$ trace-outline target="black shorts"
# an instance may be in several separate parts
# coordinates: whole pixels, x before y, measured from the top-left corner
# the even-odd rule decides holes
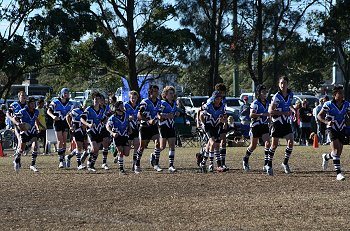
[[[135,129],[133,129],[131,134],[129,134],[128,139],[130,140],[134,140],[134,139],[139,137],[139,131]]]
[[[329,136],[330,140],[333,141],[338,139],[342,144],[346,144],[345,139],[346,135],[345,137],[345,130],[343,129],[342,131],[338,131],[331,128],[328,128],[327,127],[326,132]]]
[[[108,139],[111,135],[110,134],[110,131],[109,133],[105,126],[103,126],[100,133],[101,134],[103,138],[107,138],[108,136]]]
[[[220,135],[223,134],[227,134],[228,131],[229,130],[224,128],[224,124],[221,124],[220,129]]]
[[[206,133],[209,138],[214,138],[215,142],[220,142],[220,128],[219,126],[215,127],[211,125],[205,125],[205,129],[204,129]]]
[[[141,140],[151,140],[153,136],[154,136],[159,134],[158,125],[150,125],[152,126],[144,127],[140,127],[140,136]]]
[[[252,136],[254,138],[259,138],[263,136],[265,134],[269,134],[269,126],[267,124],[263,124],[261,125],[257,125],[253,127],[251,127],[250,132],[250,136]]]
[[[74,140],[80,142],[84,142],[87,138],[87,134],[85,132],[79,131],[75,131],[77,132],[73,132],[73,134]]]
[[[117,136],[117,137],[113,139],[114,143],[114,144],[116,147],[121,146],[129,146],[128,137],[129,136]]]
[[[69,131],[69,127],[67,121],[65,120],[57,120],[59,121],[54,121],[54,130],[57,132],[61,131],[63,132],[67,132]]]
[[[94,141],[97,143],[101,143],[103,140],[103,138],[101,134],[97,134],[91,131],[90,130],[87,134],[89,139],[91,142]]]
[[[159,130],[160,132],[160,137],[165,139],[174,138],[176,137],[175,132],[175,128],[169,128],[169,127],[165,125],[161,125]]]
[[[36,131],[32,133],[24,133],[20,134],[20,139],[21,143],[25,143],[30,142],[33,138],[37,137],[37,133]]]
[[[46,137],[46,130],[40,130],[37,134],[37,138],[40,139],[45,139]]]
[[[292,129],[291,124],[287,123],[288,124],[282,124],[279,122],[274,122],[271,127],[270,133],[271,137],[278,138],[283,138],[289,134],[293,133],[292,132]]]

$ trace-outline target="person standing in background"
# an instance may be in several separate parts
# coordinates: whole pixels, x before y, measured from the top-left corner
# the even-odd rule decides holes
[[[309,137],[311,133],[311,128],[312,110],[309,108],[307,100],[305,100],[302,102],[302,106],[299,111],[300,117],[300,126],[301,130],[300,145],[303,146],[307,145],[308,147],[310,142]]]
[[[317,116],[321,110],[323,106],[324,102],[324,98],[320,98],[319,100],[319,104],[313,109],[313,116],[314,116],[317,127],[317,134],[319,143],[321,144],[325,143],[325,133],[326,125],[320,121],[317,117]]]
[[[250,105],[248,101],[248,96],[244,96],[243,99],[244,104],[240,107],[240,114],[241,126],[241,130],[243,133],[244,138],[245,138],[249,139],[250,121],[251,123],[250,116]]]
[[[47,130],[46,121],[45,109],[44,107],[45,103],[43,99],[39,99],[37,103],[37,107],[36,108],[39,112],[38,119],[40,123],[41,124],[36,124],[38,133],[37,134],[37,139],[41,139],[43,143],[43,147],[45,147],[46,141],[46,128]]]
[[[0,130],[5,129],[6,127],[6,105],[4,104],[1,105],[0,116]]]
[[[295,112],[292,113],[292,129],[294,138],[294,142],[298,143],[300,140],[300,119],[299,110],[301,107],[301,103],[298,99],[293,107]]]

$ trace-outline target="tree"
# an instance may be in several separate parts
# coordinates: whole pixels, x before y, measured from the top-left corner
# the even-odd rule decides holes
[[[136,0],[119,1],[114,0],[74,1],[63,0],[61,1],[54,1],[47,5],[47,12],[33,20],[33,28],[32,33],[38,31],[38,28],[42,28],[36,36],[40,41],[48,41],[52,39],[57,39],[60,41],[79,41],[82,37],[88,35],[97,40],[104,41],[102,45],[106,45],[112,56],[104,60],[104,68],[107,68],[108,73],[113,73],[127,79],[131,89],[139,91],[137,77],[139,74],[150,73],[155,70],[163,69],[173,63],[185,58],[189,51],[187,45],[196,39],[191,32],[185,29],[173,30],[165,27],[164,23],[173,17],[175,13],[173,6],[170,4],[165,4],[159,0],[146,1]],[[95,51],[99,54],[100,62],[103,57],[103,52]],[[71,46],[60,46],[56,49],[67,49]],[[123,62],[126,64],[126,69],[117,64]],[[142,58],[147,56],[152,58],[152,60]],[[77,20],[76,26],[71,26]],[[96,25],[95,29],[90,25]],[[143,63],[142,60],[149,60]]]
[[[197,55],[192,58],[192,62],[197,63],[204,56],[209,57],[209,64],[207,77],[207,81],[208,86],[207,90],[207,94],[211,94],[214,88],[215,84],[223,81],[220,77],[219,68],[220,58],[222,50],[223,37],[225,36],[225,29],[230,25],[229,20],[227,17],[228,13],[232,8],[232,1],[226,0],[213,0],[209,1],[199,0],[195,1],[189,0],[178,0],[178,8],[181,15],[181,19],[180,22],[182,26],[191,27],[199,37],[202,44],[202,46]]]
[[[350,18],[350,2],[345,0],[337,0],[335,5],[330,8],[329,15],[321,15],[322,22],[318,28],[319,33],[325,36],[327,40],[334,49],[334,55],[337,61],[339,67],[344,77],[344,91],[346,99],[349,100],[350,98],[350,90],[349,86],[350,78],[350,55],[349,51],[350,45],[350,24],[349,26]]]
[[[232,51],[234,56],[238,54],[245,63],[251,77],[255,84],[260,84],[271,78],[273,83],[277,81],[279,75],[284,74],[281,68],[283,65],[281,57],[285,51],[287,42],[295,37],[299,39],[297,30],[303,23],[304,17],[309,8],[315,4],[318,0],[309,0],[305,1],[295,0],[269,1],[262,1],[258,0],[257,2],[239,1],[238,10],[239,19],[238,26],[239,24],[238,33],[239,39],[234,39],[235,43]],[[267,68],[270,73],[266,76]],[[273,74],[270,76],[271,70]]]
[[[0,91],[0,95],[6,99],[12,84],[16,83],[24,77],[24,74],[35,70],[36,66],[41,62],[40,54],[35,45],[25,39],[23,32],[20,28],[25,25],[31,12],[38,8],[40,8],[43,2],[38,0],[33,0],[31,1],[25,0],[23,1],[11,1],[7,3],[3,1],[0,1],[1,8],[0,9],[0,22],[8,24],[4,31],[0,31],[0,70],[3,76],[2,80],[2,84],[4,84]]]

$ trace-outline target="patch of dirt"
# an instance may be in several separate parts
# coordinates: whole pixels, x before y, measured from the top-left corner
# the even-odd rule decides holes
[[[97,173],[78,172],[73,157],[71,169],[58,169],[58,156],[39,156],[37,162],[40,172],[35,174],[29,170],[30,156],[22,157],[22,169],[17,175],[13,169],[11,155],[0,159],[1,176],[0,181],[0,211],[2,215],[0,222],[1,229],[32,230],[103,230],[107,229],[118,230],[258,230],[348,230],[350,226],[349,214],[350,195],[349,178],[342,182],[336,182],[332,163],[329,164],[329,170],[321,172],[321,154],[328,151],[329,147],[321,146],[318,150],[311,147],[295,147],[290,162],[293,172],[289,176],[283,173],[280,165],[284,157],[285,146],[280,146],[277,150],[274,162],[274,176],[270,177],[263,173],[263,148],[259,146],[252,156],[250,162],[253,171],[244,173],[240,164],[246,148],[242,147],[228,148],[227,162],[231,170],[225,173],[199,173],[196,165],[195,154],[199,148],[176,148],[175,165],[179,171],[173,175],[165,171],[168,164],[168,151],[164,150],[161,155],[161,165],[164,169],[162,173],[157,173],[149,166],[148,159],[151,148],[145,151],[141,165],[143,172],[137,176],[131,172],[131,157],[126,158],[127,175],[120,176],[110,154],[108,161],[112,169],[107,171],[100,168],[102,160],[100,155],[97,165],[98,169]],[[341,161],[346,177],[349,167],[349,147],[345,146]]]

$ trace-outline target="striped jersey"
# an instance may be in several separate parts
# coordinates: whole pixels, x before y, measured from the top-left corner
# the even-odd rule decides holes
[[[146,119],[147,121],[142,121],[144,120],[141,121],[141,126],[149,126],[147,122],[149,120],[157,119],[157,116],[158,114],[161,110],[161,102],[157,97],[156,102],[151,102],[153,101],[149,98],[145,99],[143,99],[140,104],[140,111]]]
[[[31,129],[30,130],[25,132],[23,131],[21,131],[21,133],[25,133],[30,132],[28,133],[33,133],[37,131],[36,128],[35,123],[39,115],[39,111],[36,109],[35,108],[33,112],[30,112],[28,107],[26,107],[22,109],[17,113],[15,114],[16,118],[22,123],[27,123],[31,125]]]
[[[292,105],[293,95],[293,94],[289,89],[286,98],[284,98],[282,93],[280,92],[278,92],[272,97],[271,104],[276,105],[276,110],[283,112],[289,112],[290,110],[290,106]],[[282,124],[291,124],[291,121],[290,116],[285,115],[281,115],[279,116],[272,116],[272,122],[278,122]]]
[[[71,101],[65,102],[67,103],[62,103],[60,99],[55,99],[50,103],[49,108],[55,116],[58,116],[60,120],[64,120],[66,119],[66,115],[74,109],[74,105]]]
[[[325,119],[329,121],[333,120],[334,124],[331,126],[327,125],[327,128],[331,128],[338,131],[342,131],[346,125],[345,123],[347,114],[350,112],[350,103],[347,101],[343,101],[341,107],[339,108],[337,107],[336,102],[332,100],[333,101],[328,101],[324,103],[323,108],[323,109],[326,113],[326,115]]]
[[[265,106],[261,101],[262,100],[256,99],[251,103],[250,108],[255,111],[255,113],[259,114],[263,113],[267,113],[268,111],[269,105],[268,101],[265,102]],[[264,124],[268,124],[268,117],[266,116],[260,116],[257,118],[251,118],[250,128],[255,126]]]
[[[177,105],[175,101],[174,101],[171,103],[170,103],[166,100],[161,100],[161,113],[168,114],[173,114],[175,118],[175,116],[175,115],[177,111]],[[159,123],[160,126],[166,126],[170,128],[174,128],[174,118],[173,119],[169,119],[170,118],[166,119],[162,119]]]
[[[124,105],[126,111],[126,115],[127,114],[133,117],[133,120],[129,120],[130,125],[133,130],[134,130],[138,129],[139,123],[138,116],[139,108],[139,104],[136,104],[135,107],[133,107],[131,102],[129,101],[130,102],[126,102]]]
[[[225,104],[224,104],[221,102],[219,107],[214,107],[214,104],[212,103],[207,103],[203,105],[203,114],[205,118],[205,123],[206,125],[210,125],[214,127],[218,126],[221,123],[220,120],[226,113],[226,109]]]
[[[80,120],[81,116],[84,112],[80,108],[76,108],[71,111],[72,121],[75,133],[76,132],[80,131],[83,132],[82,122]]]
[[[22,104],[18,101],[19,102],[14,102],[10,105],[9,109],[9,113],[13,115],[16,113],[18,113],[20,110],[25,108],[26,107],[26,103]]]
[[[129,122],[129,115],[126,113],[122,114],[124,115],[119,115],[115,114],[113,115],[109,118],[106,126],[110,126],[109,127],[112,131],[116,133],[120,136],[128,136]]]
[[[95,125],[93,128],[89,128],[88,127],[87,132],[91,132],[90,131],[96,134],[100,133],[103,126],[104,126],[103,121],[106,117],[103,108],[100,107],[98,111],[95,111],[94,107],[92,106],[90,106],[86,108],[84,112],[81,116],[84,119],[90,124],[94,124]]]

